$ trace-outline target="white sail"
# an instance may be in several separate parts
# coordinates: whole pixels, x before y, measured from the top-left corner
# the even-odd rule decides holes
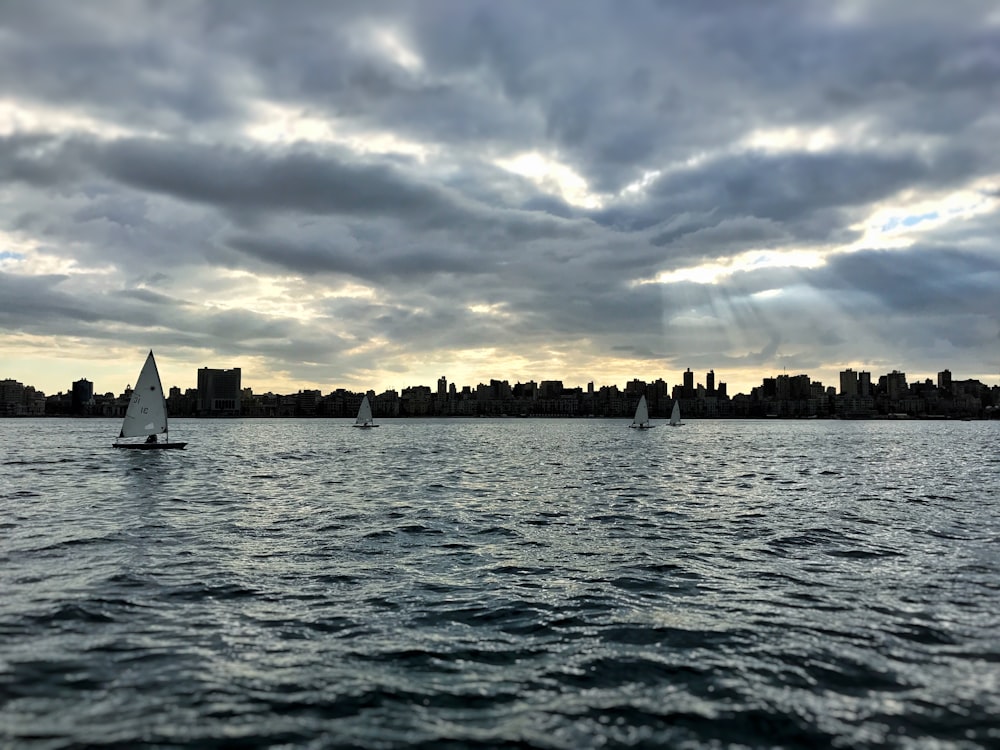
[[[362,400],[355,423],[355,426],[362,427],[367,427],[374,426],[372,412],[368,397],[365,395]]]
[[[637,406],[634,417],[633,422],[629,427],[645,428],[650,426],[649,422],[648,409],[645,395],[642,395]]]
[[[679,401],[675,400],[672,411],[669,424],[672,426],[677,426],[681,424]]]
[[[167,432],[167,413],[161,383],[152,351],[150,351],[136,383],[128,406],[119,437],[134,437],[165,433]]]

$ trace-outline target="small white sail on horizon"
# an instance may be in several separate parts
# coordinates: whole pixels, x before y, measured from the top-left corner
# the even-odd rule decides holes
[[[654,427],[649,422],[648,408],[645,395],[642,395],[636,408],[633,421],[629,426],[630,428],[647,429]]]
[[[367,428],[379,426],[373,422],[373,417],[370,403],[367,394],[363,398],[355,422],[353,426],[361,428]]]
[[[113,447],[146,449],[163,448],[183,448],[187,443],[169,443],[169,436],[166,404],[159,375],[152,350],[150,350],[133,390],[120,431],[119,438],[146,437],[150,439],[144,443],[129,443],[115,442]],[[166,437],[165,442],[160,442],[156,436],[162,434]]]
[[[679,400],[675,399],[669,423],[672,426],[682,426],[684,422],[681,422]]]

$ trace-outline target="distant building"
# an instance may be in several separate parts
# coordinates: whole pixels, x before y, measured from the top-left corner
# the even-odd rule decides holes
[[[694,396],[694,373],[688,368],[683,375],[683,380],[684,398],[690,398]]]
[[[862,397],[868,397],[872,396],[871,373],[866,371],[862,371],[858,373],[858,395]]]
[[[0,380],[0,416],[43,416],[46,412],[46,395],[31,386],[26,386],[19,382],[12,379]]]
[[[888,397],[891,401],[902,399],[907,393],[908,388],[905,373],[894,370],[889,375],[883,376],[886,380],[886,390]]]
[[[94,402],[93,383],[85,378],[72,383],[71,410],[72,414],[81,415],[91,413]]]
[[[199,368],[198,373],[198,399],[199,413],[203,415],[222,416],[238,416],[241,412],[241,368],[226,369]]]
[[[535,401],[538,397],[538,385],[533,381],[528,381],[527,383],[516,383],[512,390],[513,397],[520,400],[529,401]]]
[[[538,388],[539,397],[543,399],[552,399],[560,397],[564,391],[563,383],[560,379],[555,381],[541,381]]]
[[[318,405],[321,398],[321,392],[318,390],[300,390],[295,396],[295,411],[297,416],[312,416],[316,414]]]
[[[850,368],[840,373],[840,395],[853,397],[858,395],[858,375],[854,370]]]
[[[645,381],[637,379],[632,380],[627,382],[624,389],[626,396],[633,396],[637,399],[639,395],[643,395],[646,393],[647,385]]]
[[[937,386],[942,392],[950,393],[952,388],[952,375],[950,370],[946,369],[937,374]]]
[[[438,379],[437,384],[437,395],[442,396],[447,395],[447,379],[444,375]]]
[[[715,375],[714,370],[709,370],[706,376],[706,389],[709,395],[715,395],[716,386],[715,385]]]

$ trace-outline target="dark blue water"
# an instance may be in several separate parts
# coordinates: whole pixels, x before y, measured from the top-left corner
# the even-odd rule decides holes
[[[0,747],[346,747],[383,748],[533,747],[998,747],[1000,732],[1000,422],[701,421],[639,433],[620,420],[390,420],[372,432],[351,429],[345,421],[175,421],[170,436],[190,442],[187,451],[137,452],[110,449],[118,424],[100,420],[0,420]]]

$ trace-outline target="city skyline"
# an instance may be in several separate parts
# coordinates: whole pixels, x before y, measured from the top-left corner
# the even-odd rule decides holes
[[[834,378],[825,379],[806,372],[780,372],[760,373],[755,381],[746,388],[737,388],[721,373],[712,368],[699,372],[689,368],[675,374],[674,379],[668,374],[662,373],[646,378],[634,374],[619,381],[606,382],[593,378],[576,381],[563,377],[511,378],[500,373],[468,382],[450,378],[446,373],[425,382],[399,383],[385,387],[353,389],[343,384],[333,383],[286,391],[263,388],[243,377],[244,372],[239,364],[225,365],[201,365],[196,372],[193,384],[182,384],[170,379],[158,355],[158,368],[166,392],[176,388],[183,392],[190,390],[199,391],[198,383],[204,370],[218,372],[234,370],[241,381],[241,389],[249,389],[256,395],[268,393],[290,395],[303,391],[318,391],[324,395],[340,390],[352,391],[356,393],[402,391],[409,388],[426,387],[436,392],[442,378],[449,386],[474,388],[496,381],[505,382],[510,385],[550,381],[561,382],[566,389],[585,388],[591,383],[596,390],[605,387],[616,387],[624,390],[630,382],[641,381],[648,384],[663,380],[670,389],[686,385],[685,374],[690,374],[693,387],[704,387],[710,392],[715,390],[709,383],[717,387],[724,386],[729,398],[739,394],[748,395],[767,380],[785,376],[794,378],[805,376],[813,383],[821,383],[825,389],[833,387],[838,395],[843,393],[844,374],[867,375],[867,382],[872,388],[880,377],[891,374],[903,374],[908,383],[936,382],[944,371],[955,381],[978,381],[988,388],[1000,387],[1000,372],[995,379],[979,378],[944,367],[932,373],[917,373],[898,366],[886,371],[874,371],[870,368],[850,366],[838,372]],[[93,393],[121,395],[133,386],[137,372],[119,388],[104,388],[95,380],[85,375],[75,377],[61,388],[49,390],[5,372],[0,372],[0,381],[11,380],[36,389],[49,396],[72,392],[74,383],[80,381],[91,382]]]
[[[1000,375],[1000,151],[1000,59],[996,54],[1000,10],[987,0],[735,4],[574,2],[329,4],[248,2],[231,5],[112,0],[73,4],[42,0],[4,6],[0,56],[0,374],[55,393],[82,376],[118,388],[133,382],[148,348],[156,351],[165,381],[185,388],[200,366],[241,367],[246,382],[275,393],[331,387],[378,391],[447,377],[470,385],[493,377],[607,384],[713,368],[734,392],[747,392],[764,373],[805,373],[831,385],[845,368],[929,377],[944,367],[990,384]]]

